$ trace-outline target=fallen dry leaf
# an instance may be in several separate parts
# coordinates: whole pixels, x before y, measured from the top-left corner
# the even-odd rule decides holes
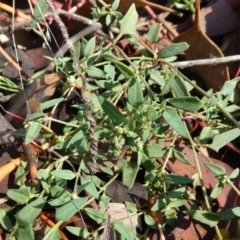
[[[187,60],[205,59],[210,58],[219,57],[223,57],[223,54],[216,44],[209,39],[206,34],[201,31],[200,22],[200,0],[196,0],[196,17],[194,25],[191,29],[186,32],[181,34],[172,41],[175,42],[187,42],[190,46],[186,53],[184,57]],[[228,69],[226,65],[220,64],[222,65],[196,66],[189,68],[201,78],[204,83],[208,88],[212,88],[215,91],[219,90],[226,80],[229,80],[229,73]]]
[[[12,113],[16,115],[20,116],[24,118],[27,114],[27,113],[31,113],[40,112],[40,104],[38,103],[44,102],[50,99],[55,91],[56,87],[60,81],[63,77],[63,73],[51,73],[34,81],[30,86],[16,94],[11,100],[10,102],[7,110]],[[8,114],[5,114],[6,119],[12,123],[14,127],[18,128],[22,124],[19,120]]]

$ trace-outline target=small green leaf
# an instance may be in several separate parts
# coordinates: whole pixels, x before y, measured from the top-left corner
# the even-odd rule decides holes
[[[78,41],[74,44],[75,52],[76,50],[76,55],[77,59],[80,59],[81,46],[80,41]]]
[[[178,108],[191,112],[196,112],[202,107],[203,103],[196,97],[179,97],[175,98],[172,98],[167,101],[173,106],[177,108]]]
[[[58,222],[52,227],[50,229],[47,233],[42,240],[57,240],[61,239],[61,237],[59,233],[59,228],[62,223],[60,220],[59,222]]]
[[[189,184],[193,182],[193,179],[192,179],[178,175],[174,174],[170,173],[172,174],[167,175],[167,177],[166,177],[169,182],[169,183],[178,184]]]
[[[239,168],[234,169],[233,171],[229,176],[230,179],[233,179],[239,176]]]
[[[189,45],[185,42],[181,42],[183,43],[174,43],[165,47],[161,50],[160,50],[158,54],[158,58],[166,58],[177,55],[178,54],[182,52],[183,52],[189,48]]]
[[[43,15],[46,11],[48,9],[48,5],[46,1],[44,0],[39,0],[35,3],[37,3],[34,9],[33,18],[32,25],[35,26],[43,17]]]
[[[133,164],[132,164],[129,162],[127,162],[125,166],[124,165],[122,172],[123,170],[122,175],[122,181],[123,185],[127,186],[130,190],[131,189],[135,182],[136,177],[139,170],[139,167],[137,165]]]
[[[87,184],[85,188],[85,192],[86,191],[95,198],[97,199],[99,195],[98,196],[98,192],[93,182],[89,182],[89,180],[87,179],[82,178],[81,181],[81,185],[86,184]]]
[[[220,218],[220,220],[227,220],[232,219],[236,217],[240,217],[240,207],[233,207],[235,208],[228,209],[222,212],[219,212],[218,214]]]
[[[128,89],[128,101],[132,106],[136,107],[143,103],[143,96],[140,82],[138,78],[132,78],[130,81]]]
[[[40,123],[36,122],[32,122],[28,128],[26,134],[25,140],[25,144],[28,144],[33,141],[40,131],[42,127],[42,125]]]
[[[197,221],[205,224],[211,227],[213,227],[217,225],[220,219],[219,215],[215,213],[201,211],[199,210],[187,210],[186,213],[192,218]]]
[[[156,228],[156,225],[153,219],[150,215],[144,214],[144,220],[147,225],[153,228]]]
[[[116,231],[120,233],[120,235],[126,239],[127,240],[134,240],[132,236],[130,235],[129,231],[126,227],[122,222],[116,222],[111,224],[113,225],[113,226]]]
[[[61,220],[66,222],[76,213],[82,209],[82,208],[86,203],[88,199],[88,197],[83,197],[75,199],[74,200],[58,208],[56,208],[56,219]]]
[[[171,81],[171,88],[174,93],[176,97],[185,97],[190,96],[189,89],[189,85],[191,84],[189,84],[185,81],[183,79],[179,74],[175,74],[174,77],[174,81]]]
[[[97,68],[91,65],[92,66],[88,66],[87,70],[86,70],[88,75],[91,77],[103,77],[104,75],[104,71],[103,71],[99,68]]]
[[[9,189],[6,194],[8,197],[18,203],[23,204],[27,203],[28,202],[30,198],[30,194],[29,189],[25,188],[21,188],[23,189]]]
[[[152,26],[151,26],[148,32],[145,36],[146,39],[150,41],[149,42],[153,44],[153,43],[157,43],[161,32],[161,24],[156,24]]]
[[[168,195],[169,198],[182,198],[186,190],[186,188],[184,187],[180,187],[182,188],[179,188],[169,192]]]
[[[181,206],[185,205],[186,201],[185,199],[175,199],[173,200],[172,200],[168,206],[172,208],[177,208]]]
[[[151,122],[157,120],[159,117],[156,110],[151,106],[149,106],[147,112],[147,120]]]
[[[121,62],[114,62],[114,64],[119,71],[124,75],[124,77],[128,79],[133,77],[135,76],[135,72],[129,67],[123,63]]]
[[[219,92],[219,93],[224,95],[228,95],[233,93],[235,88],[236,88],[237,83],[240,81],[240,77],[238,77],[234,79],[231,79],[231,81],[225,81],[220,91]]]
[[[174,158],[178,159],[180,161],[185,164],[190,165],[191,165],[191,163],[182,152],[178,151],[175,149],[173,149],[173,154]]]
[[[89,57],[94,51],[95,45],[96,44],[95,41],[96,41],[95,37],[92,37],[86,44],[84,49],[83,54],[85,57]]]
[[[120,1],[121,0],[114,0],[114,2],[113,2],[111,7],[113,11],[114,10],[115,12],[115,9],[116,11],[119,5]]]
[[[213,137],[213,131],[212,127],[208,126],[210,127],[206,126],[208,127],[204,127],[201,132],[199,138],[200,145],[201,144],[207,144],[207,143],[209,140],[210,139]]]
[[[35,240],[34,234],[33,230],[32,225],[27,225],[29,226],[21,227],[23,226],[18,227],[14,235],[15,236],[17,240]]]
[[[101,106],[104,111],[109,117],[112,120],[118,125],[122,123],[125,119],[122,113],[118,111],[118,109],[111,103],[101,96],[98,96],[98,99]]]
[[[180,117],[177,112],[177,111],[170,109],[166,109],[163,114],[163,117],[174,130],[182,136],[188,139],[189,138],[188,133],[186,129],[186,128],[182,122],[181,118]]]
[[[24,207],[21,210],[20,209],[16,215],[15,213],[15,217],[19,224],[19,225],[23,227],[28,226],[28,225],[33,223],[33,222],[37,217],[42,210],[43,206],[44,207],[46,200],[46,198],[40,198],[33,201]]]
[[[87,229],[83,229],[78,227],[68,226],[64,227],[71,233],[76,236],[81,237],[85,239],[87,239],[87,238],[89,234],[88,230]]]
[[[219,182],[214,186],[214,187],[211,192],[210,197],[211,201],[212,200],[216,199],[219,194],[220,194],[223,189],[223,184]]]
[[[31,114],[27,116],[26,117],[24,122],[31,121],[32,121],[41,117],[45,117],[45,114],[43,113],[34,113],[32,114]]]
[[[71,180],[75,178],[76,176],[76,174],[69,170],[55,170],[51,172],[51,176],[52,175],[58,178],[67,180]]]
[[[84,208],[84,210],[89,217],[99,224],[103,222],[104,220],[105,222],[106,217],[105,219],[105,214],[92,208]]]
[[[145,151],[146,155],[150,158],[156,158],[163,157],[166,151],[166,150],[162,145],[158,144],[146,144],[145,149]]]
[[[43,103],[41,103],[41,109],[44,110],[56,105],[64,100],[64,98],[58,98],[54,99],[47,101]]]
[[[119,35],[121,36],[124,35],[136,35],[136,26],[138,18],[138,16],[135,5],[136,4],[132,4],[128,10],[124,17],[120,22],[119,20],[120,27],[120,31]]]
[[[217,176],[221,175],[225,175],[226,173],[225,169],[223,167],[213,163],[209,162],[206,162],[204,163],[207,168]]]
[[[236,128],[237,129],[232,129],[230,130],[215,136],[212,143],[207,146],[217,152],[219,151],[219,149],[226,145],[226,144],[230,142],[236,138],[240,135],[240,129]]]
[[[0,224],[5,230],[10,231],[12,231],[10,230],[14,227],[13,226],[10,219],[7,215],[5,210],[4,209],[0,209]]]

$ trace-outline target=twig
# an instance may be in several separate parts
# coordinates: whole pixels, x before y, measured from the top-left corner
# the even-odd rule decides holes
[[[171,66],[179,68],[185,68],[193,66],[204,65],[213,65],[225,63],[229,62],[240,61],[240,55],[232,55],[234,56],[229,56],[225,57],[217,58],[204,59],[194,60],[178,62],[175,62],[171,63]]]
[[[89,130],[88,128],[89,135],[91,142],[89,153],[89,158],[87,162],[87,164],[91,173],[94,174],[96,171],[96,159],[98,148],[98,139],[94,131],[96,126],[96,122],[93,116],[92,115],[92,105],[91,100],[87,98],[85,91],[86,91],[86,87],[87,81],[85,77],[82,73],[81,70],[78,65],[78,61],[75,49],[72,43],[69,39],[69,36],[65,26],[57,13],[52,3],[52,1],[48,0],[46,0],[47,3],[54,19],[58,25],[66,42],[68,43],[68,47],[73,59],[73,67],[76,72],[78,76],[82,81],[82,86],[81,93],[83,101],[86,104],[87,108],[86,113],[86,117],[89,123]]]
[[[100,23],[97,23],[92,20],[82,16],[76,14],[70,13],[64,10],[60,9],[54,9],[57,15],[58,14],[63,15],[71,18],[81,22],[88,25],[93,25],[98,24]],[[24,22],[18,23],[17,22],[14,26],[14,30],[22,29],[23,28],[28,27],[32,27],[32,23],[33,21],[32,19]],[[0,27],[0,32],[7,32],[12,31],[12,27],[10,26],[6,26],[4,27]],[[48,12],[43,15],[44,18],[47,18],[52,16],[52,12]]]

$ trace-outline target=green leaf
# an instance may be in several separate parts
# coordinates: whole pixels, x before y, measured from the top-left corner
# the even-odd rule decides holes
[[[183,43],[174,43],[165,47],[161,50],[160,50],[158,54],[158,58],[166,58],[177,55],[178,54],[182,52],[183,52],[189,48],[189,45],[185,42],[181,42]]]
[[[133,164],[132,164],[129,162],[127,162],[124,166],[122,170],[122,184],[126,186],[130,189],[131,189],[135,182],[136,177],[139,170],[139,167],[137,165]]]
[[[204,162],[205,166],[212,172],[215,173],[213,174],[217,176],[221,175],[225,175],[226,173],[225,169],[221,166],[210,162]]]
[[[49,108],[58,104],[64,100],[64,98],[57,98],[55,99],[54,99],[47,101],[43,103],[41,103],[41,109],[44,110]]]
[[[69,170],[55,170],[51,172],[51,176],[52,175],[58,178],[67,180],[71,180],[75,178],[76,176],[76,174]]]
[[[114,0],[114,2],[113,2],[111,7],[113,11],[114,10],[115,12],[115,9],[116,11],[119,5],[120,1],[121,0]]]
[[[220,91],[219,92],[219,93],[224,95],[228,95],[233,93],[235,88],[236,88],[237,83],[240,81],[240,77],[238,77],[234,79],[231,79],[231,81],[225,81]]]
[[[220,218],[220,220],[227,220],[232,219],[236,217],[240,217],[240,207],[233,207],[235,208],[228,209],[222,212],[218,213],[218,215]]]
[[[167,175],[167,177],[166,178],[168,182],[169,180],[169,183],[178,184],[189,184],[193,182],[193,179],[192,179],[178,175],[174,174],[170,173],[172,174]]]
[[[87,239],[87,238],[89,234],[88,230],[87,229],[83,229],[78,227],[68,226],[64,227],[71,233],[76,236],[81,237],[85,239]]]
[[[104,71],[100,70],[102,69],[96,68],[97,67],[90,65],[92,66],[88,66],[87,70],[86,70],[88,75],[91,77],[103,77],[104,75]]]
[[[229,176],[230,179],[233,179],[239,176],[239,168],[234,169],[233,171]]]
[[[144,214],[144,220],[147,225],[153,228],[156,228],[156,225],[153,219],[150,215]]]
[[[6,194],[8,197],[18,203],[23,204],[27,203],[29,201],[30,197],[30,193],[28,188],[23,188],[21,189],[9,189]]]
[[[25,140],[25,144],[28,144],[33,141],[40,131],[42,127],[43,126],[39,123],[37,122],[33,122],[31,123],[30,124],[30,125],[27,130]]]
[[[230,130],[215,136],[212,143],[207,146],[217,152],[219,151],[219,149],[226,145],[226,144],[230,142],[236,138],[240,135],[240,129],[236,128],[237,129],[232,129]]]
[[[182,152],[178,151],[175,149],[173,149],[173,154],[174,158],[178,159],[180,161],[185,164],[190,165],[191,165],[191,163]]]
[[[31,121],[37,119],[41,117],[45,117],[45,114],[43,113],[35,113],[31,114],[27,116],[26,117],[24,121],[24,122]]]
[[[160,94],[160,96],[162,96],[166,94],[170,91],[171,85],[174,83],[175,79],[176,72],[174,72],[176,71],[172,72],[168,80],[164,86]]]
[[[118,125],[122,123],[125,119],[122,113],[118,111],[118,109],[111,103],[101,96],[98,96],[98,99],[101,106],[104,111],[109,117],[112,120]]]
[[[179,97],[175,98],[172,98],[167,101],[173,106],[177,108],[178,108],[191,112],[196,112],[201,108],[203,104],[198,98],[194,97]]]
[[[47,233],[42,240],[57,240],[61,239],[61,237],[59,233],[59,228],[62,223],[60,220],[59,222],[58,222],[51,228],[50,229]]]
[[[113,226],[116,231],[120,233],[120,235],[126,239],[127,240],[134,240],[132,236],[130,235],[129,231],[126,227],[122,222],[116,222],[111,224],[113,225]]]
[[[19,210],[17,214],[15,214],[15,217],[18,222],[20,226],[24,227],[28,226],[28,225],[33,223],[33,222],[37,217],[42,210],[43,206],[44,207],[46,200],[46,198],[40,198],[33,201],[24,207],[20,210]]]
[[[106,220],[105,215],[106,214],[92,208],[84,208],[84,210],[89,217],[99,224]]]
[[[140,82],[138,78],[132,78],[130,81],[128,89],[128,101],[132,106],[136,107],[143,103],[143,96]]]
[[[17,240],[33,240],[35,239],[32,227],[32,225],[27,225],[29,226],[22,227],[18,227],[17,230],[14,235],[15,236]]]
[[[88,57],[94,52],[95,44],[96,44],[95,41],[96,41],[95,37],[93,37],[86,43],[83,53],[84,57]]]
[[[13,226],[10,219],[7,215],[5,210],[4,209],[0,209],[0,224],[5,230],[10,231],[12,231],[10,230],[14,227]]]
[[[163,117],[170,126],[178,133],[182,136],[188,139],[189,138],[188,133],[186,129],[186,128],[182,122],[182,121],[177,112],[177,111],[170,109],[166,109],[163,114]]]
[[[187,210],[186,213],[192,218],[197,221],[205,224],[211,227],[213,227],[217,225],[220,219],[220,218],[217,213],[206,212],[198,210]]]
[[[136,35],[136,26],[138,18],[138,15],[136,9],[135,4],[132,4],[128,10],[124,17],[120,22],[119,20],[120,28],[120,32],[119,34],[120,36],[125,35]]]
[[[149,106],[147,112],[147,120],[151,122],[157,120],[159,117],[156,110],[151,106]]]
[[[189,89],[189,87],[190,83],[189,85],[186,81],[185,82],[179,74],[175,74],[174,76],[174,80],[172,81],[171,82],[171,88],[174,93],[176,97],[185,97],[190,96]]]
[[[35,27],[37,23],[43,18],[43,14],[45,13],[48,8],[48,5],[46,1],[44,0],[39,0],[35,3],[37,3],[34,9],[33,18],[32,24],[34,28],[34,25]]]
[[[86,184],[87,184],[85,188],[85,192],[86,191],[95,198],[97,199],[99,195],[97,190],[93,182],[89,182],[89,179],[81,178],[81,185]]]
[[[157,43],[161,32],[161,24],[156,24],[152,26],[151,26],[148,32],[145,36],[146,39],[150,41],[149,42],[153,44],[153,43]]]
[[[185,192],[186,188],[184,187],[180,187],[182,188],[179,188],[169,192],[168,195],[169,198],[182,198]]]
[[[121,62],[114,62],[114,64],[116,67],[120,72],[121,73],[125,76],[124,77],[128,79],[133,77],[135,76],[135,72],[129,67],[123,63]]]
[[[78,198],[58,208],[56,208],[56,219],[68,222],[70,218],[76,213],[82,209],[82,208],[86,203],[88,199],[88,197],[81,197],[83,198]]]
[[[146,144],[144,149],[146,154],[149,158],[156,158],[163,157],[166,151],[166,150],[162,145],[158,144]]]
[[[201,132],[199,138],[200,145],[201,144],[207,144],[208,140],[212,138],[213,134],[213,130],[212,127],[208,126],[210,127],[204,127]]]
[[[210,197],[211,201],[212,200],[216,199],[219,194],[220,194],[223,189],[223,184],[219,182],[214,186],[214,187],[211,192]]]
[[[75,52],[76,50],[76,55],[77,59],[80,59],[81,46],[80,41],[78,41],[74,44]]]

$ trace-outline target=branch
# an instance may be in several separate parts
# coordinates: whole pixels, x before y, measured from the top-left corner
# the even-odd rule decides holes
[[[240,60],[240,55],[232,55],[234,56],[230,56],[218,58],[203,59],[195,60],[186,61],[176,62],[174,62],[170,64],[174,67],[181,68],[185,68],[193,66],[206,65],[213,65],[225,63],[231,62],[238,61]]]

